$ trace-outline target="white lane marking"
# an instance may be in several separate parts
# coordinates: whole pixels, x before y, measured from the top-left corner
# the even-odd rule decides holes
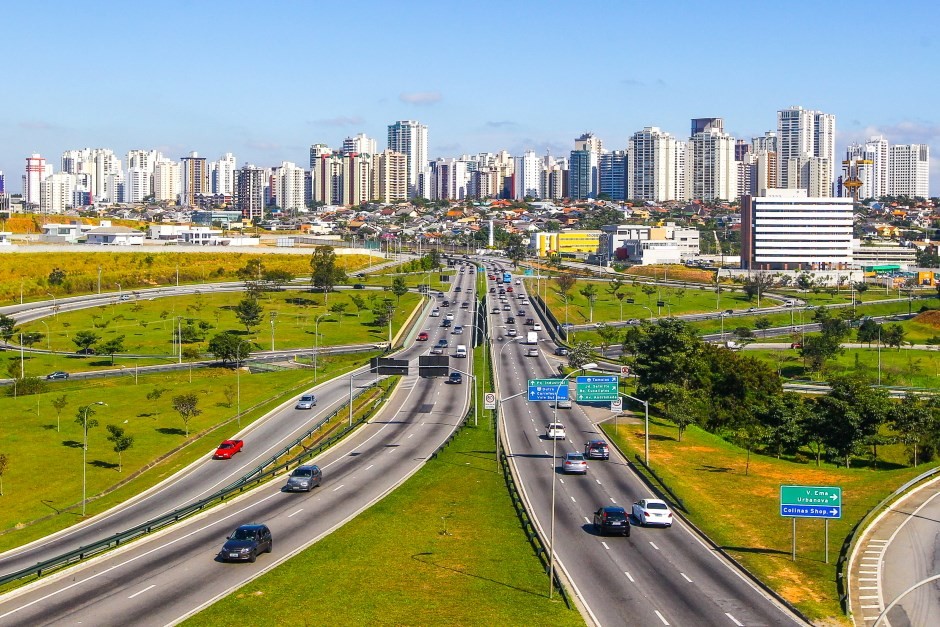
[[[877,595],[867,595],[863,596],[859,596],[860,601],[861,600],[865,600],[878,599]]]
[[[415,435],[416,434],[413,433],[409,434],[407,439],[409,439]]]
[[[292,517],[297,514],[303,511],[303,508],[301,508],[292,513],[287,516],[288,518]]]
[[[889,540],[883,539],[872,539],[867,543],[872,544],[887,544]]]
[[[0,615],[0,619],[4,618],[90,581],[106,575],[113,571],[158,552],[165,554],[167,547],[213,527],[221,524],[234,517],[244,517],[247,510],[265,503],[267,500],[281,496],[281,492],[277,491],[244,508],[238,509],[232,513],[184,535],[178,536],[155,548],[136,555],[124,561],[97,572],[82,580],[76,580],[70,584]]]
[[[879,609],[882,607],[879,605],[863,605],[862,604],[861,609]]]
[[[687,582],[692,583],[692,580],[684,573],[680,573],[680,574]]]
[[[654,542],[650,541],[650,545],[656,550],[660,550],[659,548]]]
[[[616,500],[612,498],[611,497],[611,502],[615,504],[616,504]]]
[[[727,617],[739,627],[743,627],[743,623],[739,622],[734,616],[729,613],[725,613]]]
[[[865,581],[869,582],[878,581],[878,578],[876,577],[871,577],[867,578],[859,578],[859,581]]]
[[[631,582],[635,582],[634,578],[631,576],[629,572],[625,571],[624,573],[629,580]]]
[[[340,489],[344,487],[344,484],[341,484],[341,485],[333,489],[334,492],[339,490]]]
[[[573,496],[569,497],[571,498],[572,502],[576,503],[577,502]]]
[[[610,548],[605,541],[602,541],[602,545],[603,545],[605,549],[610,550]]]
[[[596,479],[595,480],[598,485],[601,485],[601,481]]]
[[[375,464],[371,464],[364,469],[367,470],[371,469],[374,465]]]
[[[864,587],[859,587],[859,590],[879,590],[879,586],[862,586]],[[3,617],[1,616],[0,616],[1,619]]]
[[[867,554],[881,554],[882,550],[878,549],[880,550],[865,550],[864,553]]]
[[[663,625],[667,625],[668,626],[669,624],[662,614],[657,610],[654,610],[654,611],[658,618],[662,621]]]
[[[586,523],[590,524],[592,522],[589,518],[585,516],[584,519]]]
[[[559,482],[562,484],[564,484],[564,480],[563,478],[559,478]]]
[[[135,597],[148,591],[157,586],[155,585],[157,584],[153,584],[127,597],[129,599],[135,598]]]

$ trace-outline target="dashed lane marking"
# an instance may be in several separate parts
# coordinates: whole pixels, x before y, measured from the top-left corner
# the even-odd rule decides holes
[[[624,573],[627,578],[628,578],[630,582],[635,582],[634,578],[631,576],[629,572],[625,571]]]
[[[743,623],[737,620],[734,616],[729,613],[725,613],[725,614],[735,625],[739,627],[743,627]]]
[[[664,625],[668,626],[669,624],[667,620],[665,618],[658,610],[654,610],[655,613]]]
[[[135,598],[136,597],[150,590],[155,587],[156,587],[156,584],[153,584],[127,597],[129,599]]]
[[[295,511],[287,516],[288,518],[292,517],[297,514],[303,511],[303,508],[302,508]]]
[[[656,550],[660,550],[659,548],[654,542],[650,541],[650,545]]]
[[[605,541],[602,541],[602,545],[603,545],[605,549],[610,550],[610,548]]]
[[[680,573],[680,574],[687,582],[692,583],[692,580],[684,573]]]

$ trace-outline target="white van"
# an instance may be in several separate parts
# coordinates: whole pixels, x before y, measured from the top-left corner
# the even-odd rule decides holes
[[[466,345],[457,345],[455,357],[458,358],[467,358],[467,349]]]
[[[537,344],[538,340],[538,333],[530,330],[527,334],[527,338],[526,343],[532,345]]]

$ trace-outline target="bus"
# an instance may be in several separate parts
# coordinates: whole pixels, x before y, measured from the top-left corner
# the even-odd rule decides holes
[[[509,272],[504,272],[503,275],[503,283],[506,284],[510,284],[512,281],[511,273]]]

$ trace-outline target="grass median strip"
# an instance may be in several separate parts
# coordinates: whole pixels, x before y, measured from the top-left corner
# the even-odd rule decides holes
[[[445,450],[394,492],[334,533],[186,622],[190,625],[215,625],[237,616],[242,624],[343,624],[366,623],[391,624],[452,624],[469,625],[520,624],[583,625],[579,613],[568,609],[560,598],[547,600],[547,577],[520,527],[495,462],[493,432],[481,424],[479,428],[466,427]],[[316,580],[315,604],[298,603],[296,591],[308,588]]]

